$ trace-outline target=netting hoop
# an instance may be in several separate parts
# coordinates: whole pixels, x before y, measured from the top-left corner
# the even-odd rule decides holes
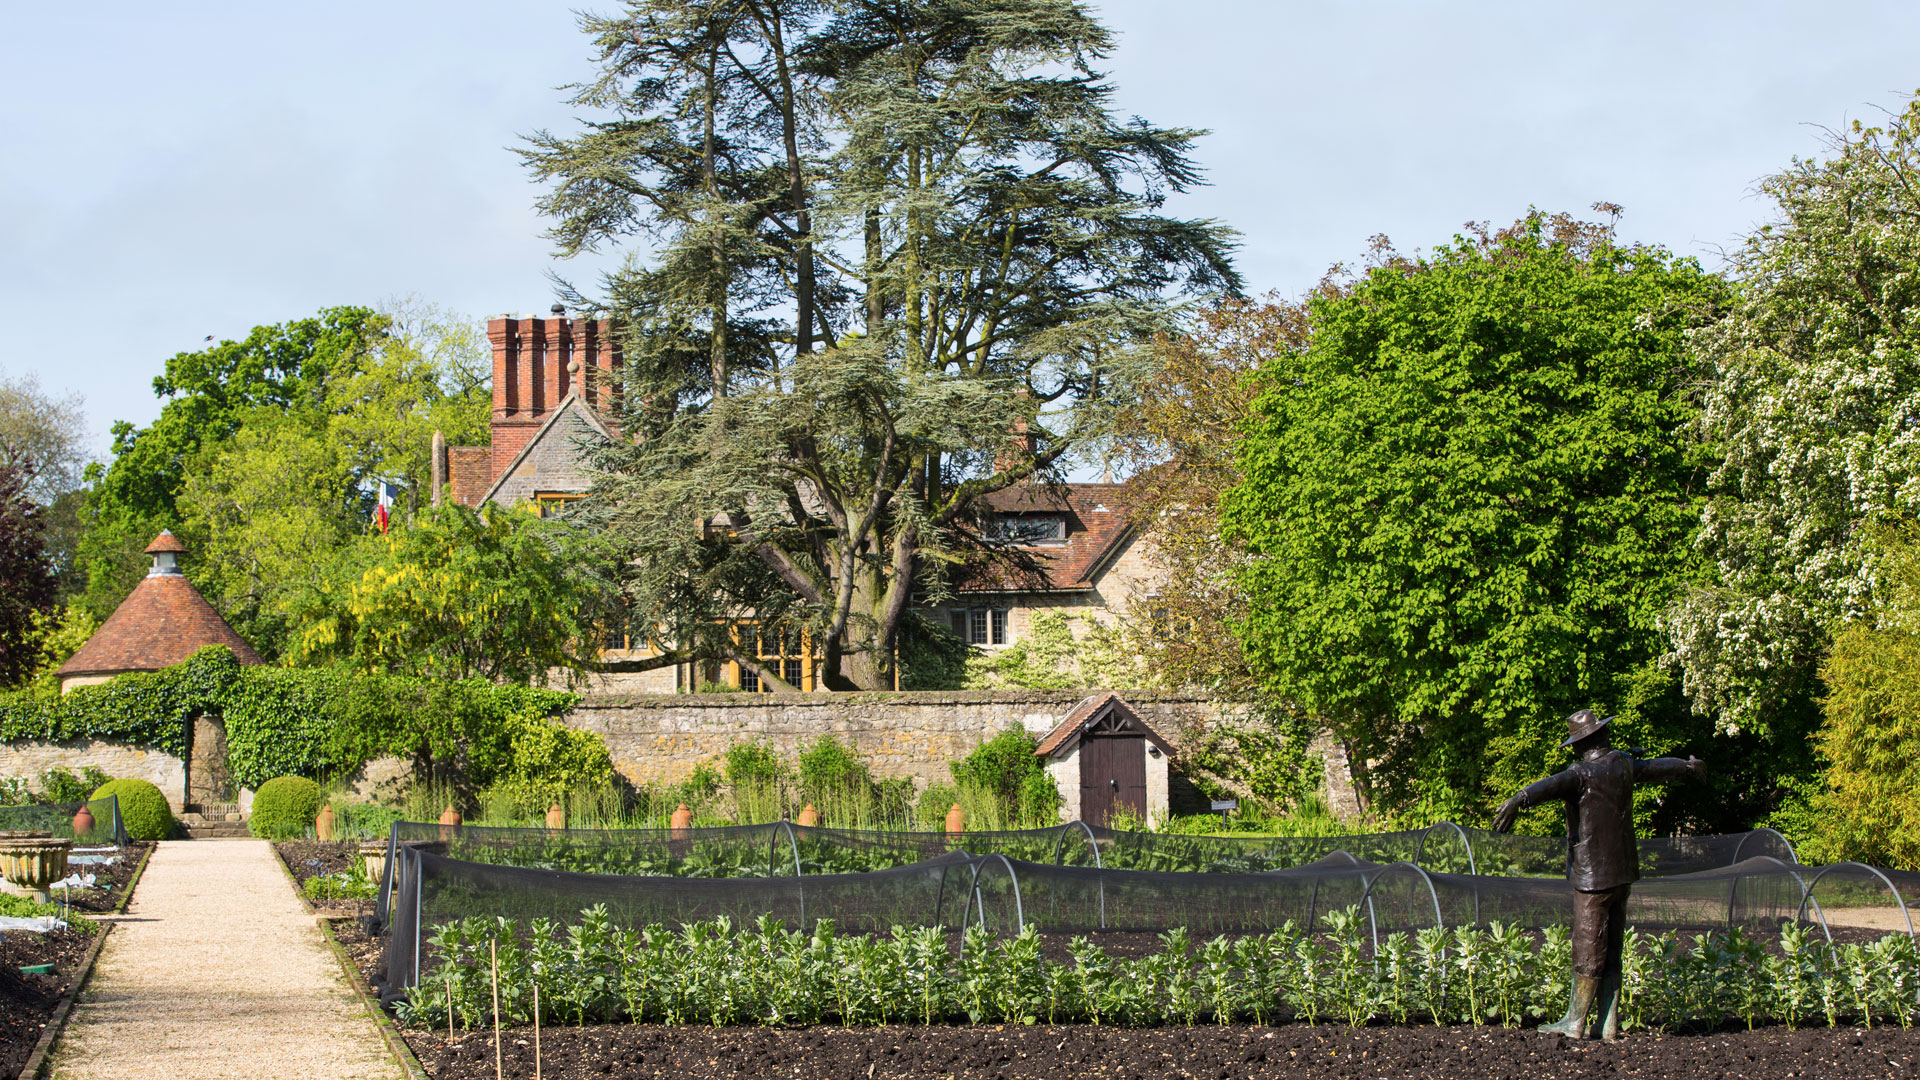
[[[1813,898],[1813,889],[1824,876],[1837,869],[1847,868],[1867,871],[1885,885],[1897,904],[1905,922],[1910,939],[1916,938],[1911,913],[1899,891],[1881,870],[1863,863],[1853,862],[1843,862],[1821,867],[1803,887],[1803,896],[1796,922],[1804,915],[1806,905],[1811,901],[1819,908],[1817,900]],[[1828,922],[1822,910],[1821,916],[1823,928]],[[1830,930],[1826,936],[1831,943]]]
[[[982,868],[997,859],[1005,871],[1012,887],[1015,912],[1015,928],[1024,928],[1026,924],[1017,874],[1009,860],[1002,854],[994,853],[976,858],[971,862],[972,872],[968,887],[971,907],[982,929],[986,929],[984,898],[979,890],[980,872]],[[963,925],[966,920],[963,913]]]
[[[1376,966],[1378,962],[1379,942],[1376,911],[1373,900],[1373,893],[1376,884],[1391,871],[1400,868],[1411,870],[1428,889],[1433,906],[1436,928],[1444,928],[1444,921],[1438,896],[1432,880],[1428,873],[1416,863],[1408,861],[1399,861],[1379,868],[1367,882],[1362,896],[1367,906]]]
[[[1741,854],[1747,842],[1760,833],[1771,834],[1785,849],[1790,857],[1786,861],[1795,865],[1799,865],[1796,851],[1790,841],[1776,830],[1765,826],[1748,831],[1742,836],[1735,849],[1729,865],[1736,864],[1741,861]]]

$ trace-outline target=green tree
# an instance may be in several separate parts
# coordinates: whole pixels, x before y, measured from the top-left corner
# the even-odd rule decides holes
[[[1695,568],[1688,554],[1707,458],[1681,432],[1694,416],[1683,340],[1723,299],[1726,287],[1693,263],[1652,247],[1615,245],[1610,229],[1536,213],[1499,233],[1479,230],[1414,262],[1385,251],[1348,293],[1310,299],[1311,344],[1268,365],[1237,460],[1243,478],[1224,496],[1223,528],[1247,549],[1242,647],[1272,694],[1323,718],[1351,749],[1362,788],[1387,808],[1468,818],[1554,760],[1563,716],[1584,705],[1662,716],[1684,711],[1675,693],[1654,704],[1635,691],[1663,649],[1655,618]]]
[[[600,598],[608,564],[595,536],[562,522],[542,520],[527,510],[487,505],[477,511],[456,504],[426,510],[377,541],[362,572],[347,577],[338,594],[317,596],[297,618],[290,655],[302,663],[344,662],[357,670],[450,679],[480,678],[523,684],[544,682],[558,669],[567,678],[586,668],[605,621]]]
[[[261,408],[287,412],[324,409],[329,374],[351,369],[381,331],[381,317],[366,307],[327,308],[312,318],[256,328],[242,341],[226,341],[202,351],[175,355],[154,382],[155,394],[167,400],[155,422],[142,429],[124,421],[113,424],[112,462],[88,469],[92,485],[85,511],[85,527],[76,558],[88,577],[84,603],[95,618],[105,619],[144,574],[147,562],[141,551],[162,528],[179,525],[178,499],[198,455],[230,438],[248,415]]]
[[[1676,663],[1695,706],[1727,731],[1751,730],[1789,738],[1802,728],[1820,691],[1816,671],[1837,626],[1867,615],[1866,526],[1880,513],[1910,516],[1920,511],[1920,452],[1912,432],[1920,410],[1920,174],[1920,101],[1882,125],[1829,133],[1827,158],[1800,160],[1760,184],[1776,215],[1732,254],[1741,292],[1724,317],[1692,338],[1699,366],[1708,379],[1699,435],[1725,455],[1712,480],[1698,545],[1717,573],[1680,597],[1666,619]]]
[[[1801,839],[1802,858],[1813,863],[1851,860],[1908,870],[1920,870],[1920,531],[1909,522],[1863,529],[1863,550],[1873,589],[1867,613],[1840,626],[1818,673],[1826,687],[1824,724],[1817,741],[1826,766],[1823,785],[1811,800],[1812,821],[1818,824]]]
[[[606,304],[630,327],[622,428],[635,437],[606,450],[590,513],[631,543],[639,576],[630,589],[635,627],[674,643],[655,663],[740,654],[732,625],[751,618],[765,631],[816,642],[835,688],[891,686],[897,657],[925,633],[910,608],[940,595],[942,567],[962,548],[989,546],[977,529],[984,494],[1056,472],[1111,433],[1116,411],[1134,402],[1151,361],[1137,346],[1171,326],[1179,293],[1236,287],[1223,227],[1159,214],[1164,193],[1199,182],[1188,152],[1197,133],[1114,118],[1109,87],[1092,65],[1107,53],[1111,35],[1072,0],[994,0],[970,5],[878,2],[821,5],[754,0],[722,6],[683,0],[650,0],[584,24],[600,45],[601,73],[573,102],[608,114],[571,139],[540,133],[525,152],[536,177],[555,185],[543,205],[566,254],[646,231],[662,244],[608,280]]]

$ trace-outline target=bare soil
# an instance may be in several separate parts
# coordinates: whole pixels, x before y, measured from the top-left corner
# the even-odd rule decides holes
[[[1910,1078],[1920,1074],[1920,1030],[1745,1030],[1698,1036],[1634,1035],[1610,1045],[1502,1028],[1347,1028],[1291,1025],[1276,1028],[1214,1027],[1134,1030],[1092,1026],[811,1028],[794,1029],[615,1026],[543,1029],[540,1074],[553,1080],[763,1078],[878,1080],[939,1078],[1155,1080],[1292,1076],[1368,1080],[1383,1077],[1469,1077],[1503,1080],[1634,1077],[1661,1080],[1826,1078]],[[434,1080],[478,1080],[494,1077],[495,1057],[492,1033],[469,1033],[449,1042],[444,1034],[409,1032],[406,1040]],[[531,1029],[508,1030],[501,1051],[504,1077],[535,1075]]]
[[[119,859],[111,865],[73,866],[70,871],[96,874],[96,889],[72,892],[70,899],[71,906],[75,909],[90,914],[111,913],[119,908],[142,860],[153,847],[153,843],[134,841],[118,849]],[[58,902],[69,898],[57,893],[54,900]]]
[[[77,969],[94,937],[66,929],[43,934],[20,931],[0,933],[0,1080],[12,1080],[17,1077],[37,1043],[59,1000],[70,990],[78,973]],[[21,975],[20,968],[54,962],[54,974]]]

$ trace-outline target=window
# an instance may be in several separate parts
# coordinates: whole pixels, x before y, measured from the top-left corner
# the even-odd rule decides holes
[[[740,686],[743,691],[752,692],[758,692],[761,688],[761,682],[757,672],[744,665],[740,665]]]
[[[956,635],[971,645],[986,646],[1001,646],[1010,644],[1009,609],[992,609],[981,608],[951,612]]]
[[[1066,540],[1066,525],[1063,517],[1056,515],[1045,515],[1035,516],[1023,515],[996,518],[989,526],[988,535],[994,539],[1022,545],[1061,543]]]
[[[568,504],[579,500],[584,497],[584,493],[568,493],[536,492],[532,499],[536,513],[544,519],[559,516],[568,508]]]
[[[782,661],[782,675],[785,681],[797,689],[802,685],[803,673],[803,662],[798,658],[789,657]]]

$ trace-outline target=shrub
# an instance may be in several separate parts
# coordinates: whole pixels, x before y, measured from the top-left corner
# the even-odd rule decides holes
[[[63,767],[55,767],[42,772],[39,779],[41,800],[47,803],[57,804],[74,803],[87,801],[89,792],[97,790],[112,779],[97,767],[86,766],[77,777],[69,770]]]
[[[1044,764],[1035,754],[1036,740],[1020,728],[1008,728],[981,745],[965,758],[949,765],[958,788],[986,793],[1006,808],[1001,817],[1007,827],[1042,827],[1054,824],[1062,801],[1055,783],[1047,773]]]
[[[172,835],[174,820],[169,805],[158,787],[148,781],[133,778],[111,780],[93,792],[91,799],[116,797],[123,826],[129,837],[135,840],[160,840]]]
[[[282,840],[302,837],[313,824],[324,800],[322,789],[315,781],[299,777],[286,776],[270,780],[261,786],[255,796],[249,821],[249,830],[254,836],[272,840]]]

